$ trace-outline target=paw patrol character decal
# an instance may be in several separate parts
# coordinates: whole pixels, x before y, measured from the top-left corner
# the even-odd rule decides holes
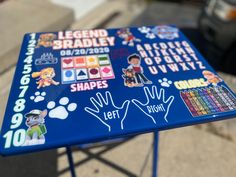
[[[52,47],[53,45],[53,39],[54,41],[57,37],[55,34],[51,33],[47,33],[45,34],[41,34],[39,37],[38,42],[36,48],[38,48],[42,46],[45,47]]]
[[[206,70],[205,69],[202,73],[205,79],[206,77],[208,84],[212,84],[213,86],[217,86],[218,83],[223,81],[222,80],[221,78],[220,78],[216,75],[210,71]]]
[[[30,111],[31,112],[25,114],[26,122],[25,122],[28,128],[27,130],[25,144],[24,142],[24,146],[33,145],[44,144],[45,142],[45,138],[44,134],[48,133],[47,132],[46,127],[44,123],[45,123],[45,119],[44,119],[47,115],[47,111],[46,109],[42,111],[37,109]]]
[[[133,87],[137,85],[136,82],[135,77],[135,73],[133,69],[124,69],[122,70],[124,74],[124,75],[121,76],[124,78],[124,85],[128,87]]]
[[[132,81],[133,83],[133,78],[129,78],[131,77],[131,75],[129,72],[128,77],[126,73],[124,78],[124,75],[123,77],[125,81],[125,86],[132,87],[136,86],[137,87],[143,86],[145,84],[152,84],[152,81],[148,80],[144,74],[143,67],[142,69],[141,63],[141,59],[139,55],[137,54],[133,54],[129,56],[127,60],[130,65],[127,68],[127,70],[130,72],[131,70],[134,74],[134,81],[136,81],[132,84],[128,84],[126,83]],[[124,68],[123,71],[124,73]],[[127,81],[128,80],[130,81]]]
[[[60,83],[53,80],[53,79],[55,76],[55,72],[53,68],[49,67],[47,68],[45,68],[38,72],[33,72],[32,75],[33,78],[38,78],[38,81],[36,82],[38,85],[37,89],[38,88],[39,90],[39,88],[48,86],[53,85],[57,85]]]
[[[172,40],[179,37],[179,33],[177,28],[172,27],[163,25],[164,26],[158,26],[154,27],[151,31],[155,34],[161,39],[167,39]]]
[[[126,29],[121,29],[117,31],[117,35],[121,38],[123,39],[122,45],[123,44],[124,45],[134,46],[134,42],[141,42],[141,40],[137,38],[132,34],[128,28],[124,28]]]

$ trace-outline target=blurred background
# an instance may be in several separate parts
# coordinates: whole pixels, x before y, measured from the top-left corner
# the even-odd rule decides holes
[[[53,31],[72,29],[107,28],[134,26],[169,24],[177,25],[190,40],[233,90],[236,92],[236,0],[129,0],[12,0],[0,0],[0,97],[0,126],[3,117],[11,83],[19,53],[23,35],[28,32]],[[236,177],[236,172],[236,152],[236,124],[233,119],[225,121],[161,132],[159,177],[196,177]],[[74,148],[75,157],[76,171],[81,177],[94,176],[112,177],[127,176],[150,176],[151,172],[152,134],[146,134],[134,138],[126,142],[106,146],[81,149]],[[4,158],[0,157],[0,177],[53,176],[70,176],[64,148],[60,149],[13,157]]]

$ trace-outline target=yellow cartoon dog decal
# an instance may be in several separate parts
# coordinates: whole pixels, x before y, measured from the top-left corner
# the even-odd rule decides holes
[[[33,72],[32,75],[33,78],[38,78],[38,81],[36,82],[38,85],[37,89],[38,87],[38,89],[42,87],[50,86],[51,84],[56,85],[57,85],[60,83],[53,80],[54,76],[55,78],[55,73],[54,68],[49,67],[47,68],[42,69],[40,72]]]
[[[38,42],[36,48],[39,48],[40,46],[47,47],[52,47],[53,45],[53,40],[56,39],[57,36],[55,34],[51,33],[46,33],[48,34],[41,34],[39,37]]]

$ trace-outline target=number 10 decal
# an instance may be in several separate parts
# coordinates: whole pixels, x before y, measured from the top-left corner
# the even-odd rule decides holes
[[[26,131],[23,129],[18,129],[18,131],[17,129],[14,133],[13,130],[8,131],[5,135],[4,133],[4,136],[3,136],[6,140],[4,148],[10,148],[12,143],[13,145],[13,146],[17,147],[22,145],[25,141],[26,135]]]

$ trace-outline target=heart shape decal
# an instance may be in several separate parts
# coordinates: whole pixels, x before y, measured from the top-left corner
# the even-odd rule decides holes
[[[69,64],[72,62],[72,59],[64,59],[63,62],[68,65]]]

